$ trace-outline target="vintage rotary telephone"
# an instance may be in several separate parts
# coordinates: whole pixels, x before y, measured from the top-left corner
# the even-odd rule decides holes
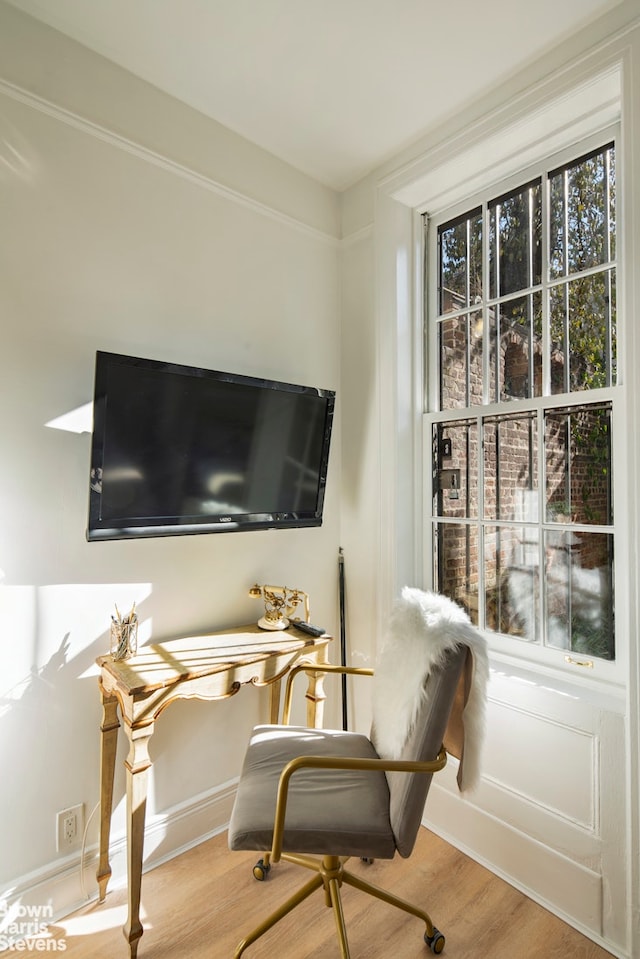
[[[309,623],[309,598],[307,593],[298,589],[292,589],[286,586],[262,585],[256,584],[249,589],[249,595],[255,598],[263,597],[265,606],[265,613],[258,621],[258,627],[267,630],[285,630],[289,625],[289,619],[300,605],[303,604],[304,612],[303,622]]]

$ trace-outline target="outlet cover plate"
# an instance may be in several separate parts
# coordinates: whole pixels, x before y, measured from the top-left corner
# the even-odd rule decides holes
[[[60,811],[57,815],[56,820],[56,846],[58,852],[66,851],[80,844],[83,835],[84,825],[84,804],[79,804]]]

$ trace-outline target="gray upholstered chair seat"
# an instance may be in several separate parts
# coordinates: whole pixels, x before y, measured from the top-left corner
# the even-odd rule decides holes
[[[327,837],[331,835],[331,848],[338,856],[356,856],[393,859],[396,846],[389,818],[389,789],[384,771],[304,769],[293,774],[289,789],[283,851],[321,855],[327,851]],[[274,824],[274,811],[280,774],[287,763],[299,755],[378,759],[377,754],[368,737],[356,733],[331,730],[316,730],[296,727],[264,725],[255,728],[248,747],[229,830],[229,846],[235,850],[271,850]]]

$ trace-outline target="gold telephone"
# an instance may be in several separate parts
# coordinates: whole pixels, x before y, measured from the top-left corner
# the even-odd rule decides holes
[[[267,630],[283,630],[289,626],[289,619],[301,603],[304,608],[304,621],[309,623],[309,598],[307,593],[298,589],[293,589],[285,586],[261,585],[256,584],[250,588],[249,593],[254,598],[262,597],[265,605],[265,613],[258,621],[258,627]]]

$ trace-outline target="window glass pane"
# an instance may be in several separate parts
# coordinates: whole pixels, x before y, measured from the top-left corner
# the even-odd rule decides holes
[[[549,178],[550,196],[550,229],[549,236],[550,258],[549,268],[551,277],[573,274],[608,262],[615,257],[615,161],[613,145],[610,146],[551,174]]]
[[[550,239],[552,276],[559,276],[578,272],[608,262],[610,258],[609,234],[612,209],[611,186],[612,182],[608,159],[608,151],[602,151],[579,161],[550,176],[551,220],[551,234]]]
[[[439,327],[440,381],[440,409],[453,409],[467,406],[467,318],[463,316],[440,321]]]
[[[489,215],[490,245],[489,249],[490,265],[490,294],[492,298],[510,294],[541,282],[541,232],[542,228],[541,209],[541,185],[539,180],[490,204]]]
[[[520,415],[484,421],[483,432],[484,470],[483,482],[484,502],[484,516],[488,519],[538,522],[538,432],[537,417],[533,411]]]
[[[546,522],[558,522],[567,523],[571,521],[570,479],[569,468],[570,464],[569,445],[570,415],[565,411],[547,411],[545,415],[545,457],[546,479]]]
[[[611,404],[569,410],[545,411],[546,522],[571,523],[586,525],[611,525],[613,521],[611,489]]]
[[[483,361],[483,311],[472,311],[469,316],[469,329],[468,333],[469,351],[469,405],[481,405],[483,401],[483,386],[484,382]]]
[[[434,426],[434,461],[437,465],[434,484],[434,515],[452,518],[470,518],[478,515],[478,455],[477,428],[475,420],[442,424]]]
[[[605,153],[605,162],[607,166],[608,175],[609,201],[608,211],[609,213],[609,243],[610,247],[609,258],[612,261],[616,259],[616,180],[615,151],[612,144]]]
[[[440,321],[439,326],[440,380],[440,409],[462,408],[470,405],[480,405],[483,401],[483,315],[481,311],[472,312]]]
[[[489,297],[493,299],[497,297],[499,288],[498,271],[498,211],[495,205],[491,205],[488,209],[488,232],[489,254]]]
[[[573,273],[602,264],[608,260],[607,227],[608,220],[605,181],[605,169],[601,153],[569,169],[567,177],[567,203],[568,213],[567,250],[568,272]]]
[[[474,211],[469,216],[442,226],[438,230],[439,240],[440,275],[439,292],[439,311],[441,315],[460,310],[480,300],[482,295],[482,211]]]
[[[570,281],[568,292],[569,324],[569,375],[571,391],[600,388],[607,386],[609,381],[609,338],[610,296],[609,273],[601,273]]]
[[[483,222],[482,211],[478,210],[470,220],[469,230],[470,234],[469,257],[469,301],[470,305],[476,304],[482,300],[483,288],[483,266],[482,261],[483,239]]]
[[[499,401],[503,376],[502,363],[502,354],[500,346],[500,334],[501,320],[499,307],[492,307],[489,313],[489,342],[490,388],[489,401],[495,403]]]
[[[554,647],[606,659],[615,659],[613,608],[613,538],[611,534],[559,530],[545,531],[546,592],[545,603],[547,644]]]
[[[566,211],[565,196],[565,171],[549,177],[549,274],[550,278],[562,276],[566,274],[566,255],[565,251],[566,231],[565,215]]]
[[[564,393],[569,391],[568,377],[567,350],[568,331],[567,327],[568,313],[568,306],[567,302],[568,290],[566,283],[561,285],[551,288],[549,297],[550,349],[550,386],[552,395]]]
[[[584,277],[580,277],[552,288],[550,292],[551,368],[551,392],[555,394],[568,391],[579,391],[615,385],[617,359],[615,270],[610,270]]]
[[[499,351],[495,346],[490,354],[499,362],[494,377],[499,382],[500,400],[507,400],[542,395],[542,328],[541,293],[531,295],[509,300],[496,307],[497,320],[492,331],[500,345]]]
[[[532,641],[537,641],[539,637],[539,556],[537,527],[514,526],[504,527],[487,526],[484,533],[485,577],[485,627],[494,631]]]
[[[439,313],[443,314],[464,308],[467,304],[467,221],[463,220],[455,224],[443,227],[439,230],[440,248],[440,282]]]
[[[532,333],[531,346],[533,357],[532,369],[533,383],[532,396],[536,397],[543,395],[543,332],[542,293],[537,293],[527,298]]]
[[[451,523],[440,523],[435,525],[434,542],[434,567],[436,571],[436,589],[464,607],[474,623],[478,624],[478,598],[479,582],[478,571],[479,567],[477,526]]]
[[[605,279],[606,289],[605,296],[608,297],[609,312],[610,358],[610,385],[615,386],[617,382],[617,315],[616,270],[613,269],[605,274]]]

